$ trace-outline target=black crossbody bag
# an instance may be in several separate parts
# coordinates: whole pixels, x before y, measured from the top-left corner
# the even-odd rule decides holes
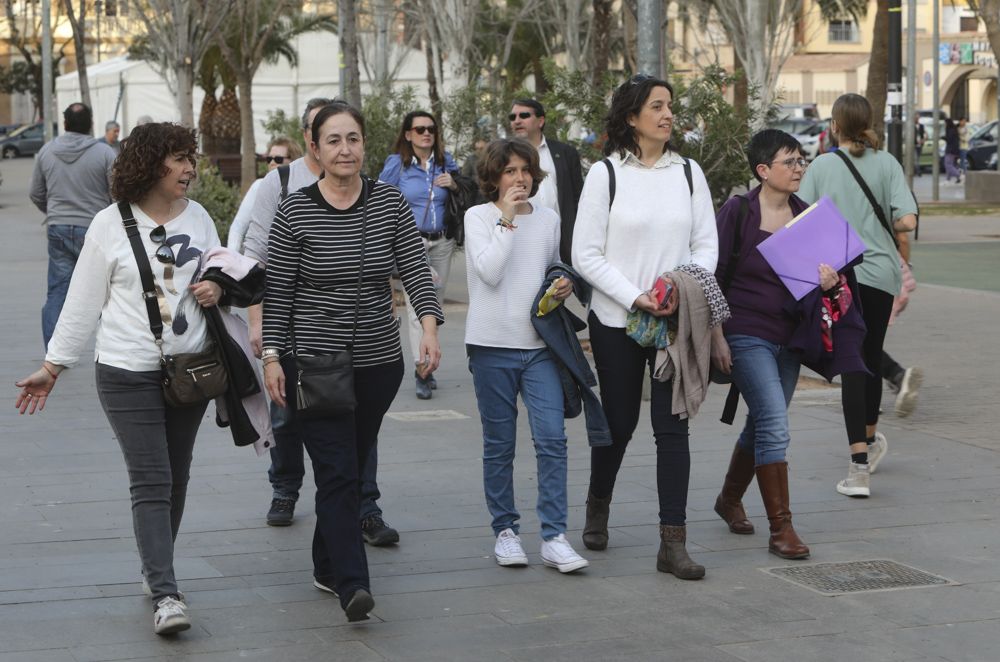
[[[161,383],[165,402],[172,407],[180,407],[196,405],[223,395],[228,387],[228,376],[216,346],[202,352],[164,355],[162,337],[163,323],[159,308],[154,276],[129,203],[119,202],[118,207],[123,220],[123,224],[136,260],[143,290],[142,295],[146,308],[149,326],[160,354]]]
[[[356,338],[366,246],[365,238],[368,212],[368,181],[363,178],[362,201],[362,231],[360,264],[357,281],[351,342],[344,350],[327,355],[311,356],[299,356],[294,337],[294,328],[291,332],[291,348],[295,358],[297,374],[296,395],[296,415],[306,419],[335,417],[353,412],[357,404],[354,383],[353,348]]]

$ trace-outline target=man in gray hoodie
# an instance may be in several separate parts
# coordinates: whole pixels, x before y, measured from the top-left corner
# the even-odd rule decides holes
[[[46,216],[49,261],[47,299],[42,310],[43,341],[47,348],[63,305],[73,271],[84,242],[84,236],[95,214],[110,205],[110,182],[116,153],[110,146],[91,137],[93,122],[91,109],[81,103],[73,103],[64,112],[64,133],[42,147],[37,155],[31,185],[30,199]]]

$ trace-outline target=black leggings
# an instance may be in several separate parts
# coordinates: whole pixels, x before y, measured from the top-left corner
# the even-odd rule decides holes
[[[885,291],[859,283],[858,290],[866,331],[863,347],[863,358],[871,376],[858,372],[842,374],[842,405],[849,444],[859,443],[867,439],[866,425],[877,425],[882,393],[882,363],[883,347],[893,303],[893,296]]]
[[[590,490],[598,498],[611,496],[625,452],[639,419],[643,381],[650,373],[656,350],[641,347],[626,335],[624,328],[603,326],[592,311],[589,316],[590,338],[596,364],[603,408],[607,417],[613,441],[611,446],[592,448]],[[690,463],[688,439],[688,420],[671,414],[672,383],[652,380],[650,413],[657,453],[657,482],[660,524],[679,526],[685,525]]]

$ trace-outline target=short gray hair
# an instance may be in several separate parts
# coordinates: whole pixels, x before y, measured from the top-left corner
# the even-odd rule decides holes
[[[105,126],[105,132],[109,131],[113,129],[119,129],[121,128],[119,123],[113,120],[107,122]]]
[[[330,104],[333,100],[328,98],[320,97],[315,97],[306,102],[306,106],[301,118],[302,126],[303,131],[310,129],[309,116],[312,111]]]

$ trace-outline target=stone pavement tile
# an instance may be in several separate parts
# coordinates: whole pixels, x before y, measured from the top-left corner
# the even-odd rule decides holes
[[[901,646],[895,642],[895,636],[888,638],[878,631],[857,631],[843,634],[807,636],[719,645],[719,649],[745,662],[766,662],[807,660],[811,662],[842,662],[846,660],[906,662],[925,662],[938,661],[943,658],[924,655],[907,647]]]
[[[993,662],[999,658],[996,643],[997,629],[1000,623],[994,610],[991,618],[973,622],[951,623],[939,625],[901,629],[894,633],[893,640],[900,645],[920,654],[939,657],[954,662]]]
[[[0,662],[77,662],[77,659],[69,649],[47,649],[47,650],[6,653],[0,652]]]
[[[372,662],[386,659],[363,643],[356,641],[339,642],[334,648],[324,644],[294,645],[278,647],[264,645],[259,648],[241,648],[219,652],[185,654],[184,659],[191,662],[230,662],[237,655],[240,660],[266,660],[270,662],[356,662]],[[173,662],[176,658],[169,656],[162,659],[166,662]]]
[[[581,660],[603,660],[612,661],[639,660],[651,662],[736,662],[737,658],[723,651],[707,647],[698,647],[686,645],[680,641],[653,641],[625,636],[601,641],[541,644],[521,647],[507,646],[503,652],[513,660],[520,662],[575,662]]]
[[[194,629],[172,638],[164,638],[153,634],[151,623],[147,633],[131,641],[118,643],[96,643],[79,646],[73,649],[74,659],[80,662],[106,662],[137,659],[188,659],[188,655],[206,653],[226,653],[230,659],[238,658],[242,649],[250,650],[268,648],[279,650],[286,647],[325,645],[313,630],[296,630],[285,632],[263,632],[245,631],[229,636],[209,636],[203,631]]]
[[[83,573],[79,565],[69,565],[0,569],[0,586],[7,590],[17,590],[41,588],[64,587],[111,583],[139,582],[138,560],[131,562],[90,562]],[[181,578],[194,576],[207,577],[219,575],[205,560],[190,558],[178,558],[175,563],[177,575]]]

